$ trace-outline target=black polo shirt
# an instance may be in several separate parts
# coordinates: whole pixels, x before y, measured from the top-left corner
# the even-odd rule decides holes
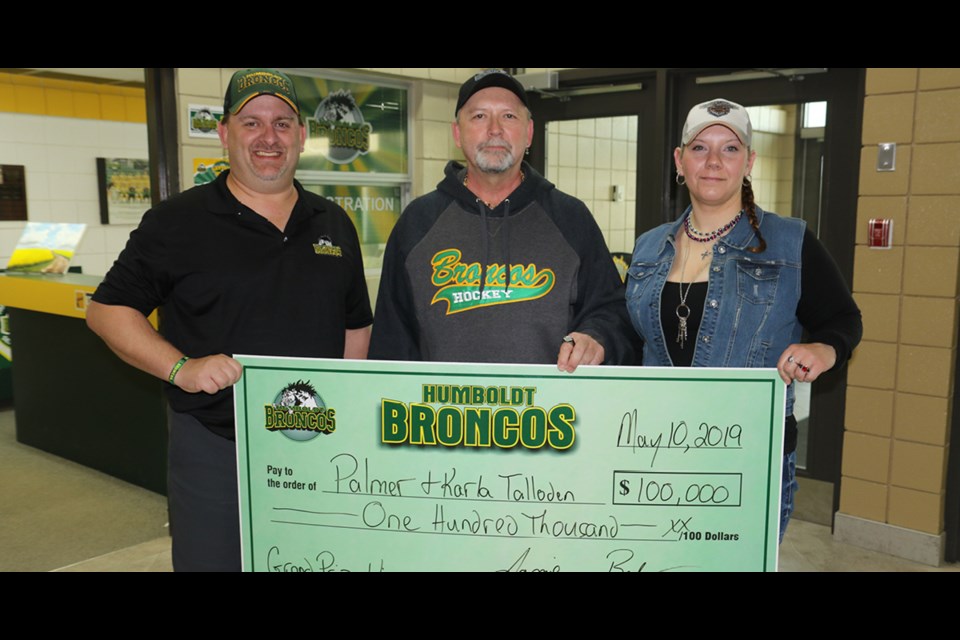
[[[372,317],[356,229],[346,213],[334,203],[306,191],[296,182],[299,198],[284,232],[238,201],[227,188],[225,172],[212,184],[196,187],[167,200],[147,212],[92,298],[99,303],[132,307],[146,316],[159,306],[161,332],[170,343],[192,358],[218,354],[239,354],[339,358],[343,356],[345,331],[371,325]],[[214,395],[190,394],[168,384],[168,397],[173,410],[191,414],[220,435],[231,435],[234,429],[232,388]]]

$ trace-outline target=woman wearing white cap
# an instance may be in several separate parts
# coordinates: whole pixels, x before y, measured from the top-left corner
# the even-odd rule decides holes
[[[784,450],[781,540],[792,510],[795,481],[797,428],[793,414],[794,382],[812,383],[823,373],[846,361],[862,336],[861,315],[831,257],[801,219],[781,217],[755,206],[750,175],[757,155],[752,149],[752,124],[744,106],[720,98],[693,107],[683,128],[681,145],[674,153],[678,184],[687,186],[692,204],[677,221],[651,230],[638,239],[629,271],[626,296],[632,322],[644,341],[644,366],[775,367],[788,387]],[[800,342],[805,329],[808,341]]]

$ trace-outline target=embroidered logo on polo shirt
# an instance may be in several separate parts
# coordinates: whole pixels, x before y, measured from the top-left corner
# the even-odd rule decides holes
[[[325,255],[338,257],[342,257],[342,249],[338,246],[334,245],[330,237],[328,236],[321,236],[316,244],[313,245],[315,254],[320,255]]]
[[[322,398],[310,381],[299,380],[289,384],[278,393],[271,404],[264,405],[264,428],[270,431],[279,431],[292,440],[304,441],[313,439],[320,434],[332,434],[336,429],[335,409],[326,406]]]
[[[451,248],[437,252],[430,261],[433,271],[431,283],[439,288],[430,304],[446,301],[448,305],[446,316],[483,307],[536,300],[545,296],[551,291],[555,283],[555,273],[550,269],[539,269],[535,264],[521,265],[510,265],[510,285],[506,286],[506,266],[498,264],[487,265],[485,286],[482,293],[479,288],[482,268],[479,263],[462,263],[460,250]]]

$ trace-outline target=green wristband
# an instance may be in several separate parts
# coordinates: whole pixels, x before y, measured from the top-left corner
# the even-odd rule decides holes
[[[175,377],[179,371],[190,358],[187,356],[183,356],[173,367],[168,378],[169,384],[174,384]]]

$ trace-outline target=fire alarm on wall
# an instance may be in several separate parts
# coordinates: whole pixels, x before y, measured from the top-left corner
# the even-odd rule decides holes
[[[893,220],[889,219],[870,219],[868,230],[868,245],[871,248],[884,249],[890,249],[892,245]]]

